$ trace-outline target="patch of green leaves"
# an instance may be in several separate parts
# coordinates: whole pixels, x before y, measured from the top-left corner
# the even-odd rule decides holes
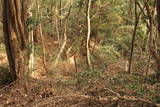
[[[97,59],[102,61],[100,62],[107,64],[107,65],[113,63],[114,62],[119,58],[120,58],[121,55],[120,54],[116,48],[112,45],[111,46],[103,45],[105,46],[101,46],[94,54],[95,61]]]
[[[103,73],[98,71],[92,70],[87,70],[83,72],[77,72],[79,73],[75,74],[75,80],[76,78],[79,86],[84,86],[89,85],[87,86],[92,85],[103,78]]]

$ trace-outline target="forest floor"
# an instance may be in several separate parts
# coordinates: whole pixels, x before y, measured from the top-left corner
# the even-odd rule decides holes
[[[113,63],[103,68],[100,67],[100,65],[96,64],[95,70],[91,71],[87,70],[86,69],[85,65],[78,65],[78,70],[77,72],[75,66],[71,59],[60,61],[57,65],[56,70],[53,65],[53,62],[58,52],[56,48],[57,44],[50,38],[46,38],[49,42],[45,44],[46,49],[47,67],[48,71],[44,72],[43,62],[42,57],[41,47],[36,47],[35,69],[30,78],[28,78],[29,82],[28,93],[26,93],[23,87],[23,81],[17,81],[9,84],[10,77],[7,77],[8,73],[7,58],[5,54],[4,47],[3,45],[0,45],[0,77],[3,77],[0,80],[0,107],[156,107],[160,106],[160,89],[160,81],[154,80],[149,78],[145,79],[143,75],[135,74],[126,74],[124,66],[122,63],[126,60],[120,59]],[[84,56],[78,55],[77,58],[77,62],[86,63],[80,59],[85,59]],[[3,84],[8,82],[8,84]]]

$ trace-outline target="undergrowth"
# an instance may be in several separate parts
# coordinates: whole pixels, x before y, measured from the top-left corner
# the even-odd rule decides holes
[[[136,75],[132,74],[128,74],[123,72],[120,72],[116,74],[112,75],[108,75],[104,72],[99,71],[95,70],[87,70],[85,71],[76,73],[73,78],[72,78],[67,81],[68,83],[68,85],[74,84],[77,89],[77,90],[86,91],[97,86],[102,85],[108,88],[112,89],[116,91],[121,92],[120,94],[123,96],[125,95],[137,97],[144,97],[151,99],[156,102],[159,103],[160,103],[160,83],[158,82],[154,83],[154,84],[150,81],[145,81],[143,76]]]
[[[104,65],[108,65],[118,60],[120,57],[121,56],[117,49],[112,45],[110,46],[101,46],[97,51],[93,53],[92,60],[93,63],[96,59],[97,60],[101,63],[106,64]]]
[[[128,74],[121,72],[117,73],[119,74],[115,74],[117,75],[112,78],[111,76],[110,82],[107,82],[111,84],[108,84],[114,88],[118,86],[124,87],[124,88],[134,92],[140,95],[149,97],[150,98],[155,101],[155,102],[160,103],[160,84],[157,80],[157,82],[153,84],[153,82],[151,81],[144,80],[144,77],[142,76],[132,74]]]

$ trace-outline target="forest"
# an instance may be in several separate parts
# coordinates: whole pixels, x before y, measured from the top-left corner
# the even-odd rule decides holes
[[[0,107],[160,107],[160,0],[0,0]]]

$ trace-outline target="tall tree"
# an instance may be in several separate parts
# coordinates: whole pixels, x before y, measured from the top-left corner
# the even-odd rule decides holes
[[[21,0],[3,0],[3,28],[5,43],[7,55],[10,67],[11,75],[12,75],[12,79],[15,80],[18,78],[23,78],[24,76],[25,69],[27,62],[26,64],[27,52],[26,53],[27,49],[26,50],[27,43],[27,38],[25,35],[25,27],[22,18],[23,15],[21,14],[25,12],[23,12],[21,7],[23,7],[20,1]]]

